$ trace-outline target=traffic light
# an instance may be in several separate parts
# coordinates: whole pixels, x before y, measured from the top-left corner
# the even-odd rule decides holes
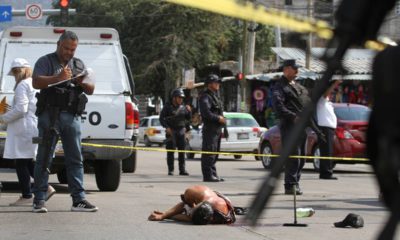
[[[60,14],[61,24],[63,25],[67,25],[69,16],[68,14],[70,2],[70,0],[61,0],[59,1],[60,9]]]
[[[235,77],[236,77],[236,79],[240,81],[244,79],[244,74],[242,72],[238,72],[240,73],[237,73]]]

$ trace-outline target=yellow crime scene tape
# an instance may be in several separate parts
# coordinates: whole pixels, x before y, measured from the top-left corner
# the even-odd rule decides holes
[[[247,156],[256,157],[254,156],[261,157],[266,156],[276,158],[280,156],[276,154],[264,154],[252,153],[230,152],[214,152],[206,151],[184,150],[176,150],[161,148],[139,147],[135,147],[121,146],[104,144],[82,143],[83,146],[88,146],[100,148],[104,148],[125,149],[129,149],[143,151],[167,152],[181,152],[186,153],[203,154],[207,154],[230,155],[236,155]],[[317,156],[319,157],[311,156],[304,156],[294,155],[289,158],[312,159],[317,158],[321,160],[352,161],[361,161],[359,162],[369,161],[369,158],[359,158],[341,157],[337,157]]]
[[[134,150],[143,151],[166,152],[178,152],[198,154],[207,154],[230,155],[237,155],[255,157],[269,157],[276,158],[280,156],[276,154],[267,154],[251,153],[245,152],[247,153],[235,152],[213,152],[207,151],[185,150],[174,150],[162,148],[139,147],[133,146],[135,147],[104,144],[86,143],[82,142],[81,146],[85,146],[99,148],[127,149]],[[352,161],[356,161],[365,162],[370,160],[367,158],[360,158],[340,157],[317,156],[319,157],[309,156],[293,155],[288,158],[305,159],[317,159],[321,160]],[[0,132],[0,136],[6,137],[6,132]]]
[[[168,2],[175,4],[199,9],[227,16],[244,20],[272,26],[278,26],[299,33],[313,33],[323,39],[331,39],[333,36],[333,28],[326,22],[322,20],[317,20],[313,18],[294,14],[272,8],[266,8],[264,5],[256,4],[243,0],[164,0]],[[384,49],[387,45],[392,43],[381,41],[376,41],[370,40],[366,42],[364,47],[370,49],[380,51]]]
[[[287,12],[271,8],[268,9],[264,6],[246,1],[230,0],[165,0],[168,2],[176,4],[208,11],[227,16],[255,22],[262,24],[282,27],[295,32],[306,33],[314,33],[321,38],[328,39],[332,38],[333,34],[332,29],[327,22],[303,16],[291,14]]]

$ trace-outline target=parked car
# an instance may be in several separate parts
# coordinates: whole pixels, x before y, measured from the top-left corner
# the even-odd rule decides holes
[[[225,112],[224,115],[227,120],[227,126],[229,137],[227,138],[223,134],[221,141],[221,152],[229,152],[238,153],[234,155],[234,159],[239,159],[243,156],[239,153],[256,153],[260,137],[263,131],[267,129],[260,126],[251,114],[243,113]],[[197,150],[201,151],[202,147],[202,126],[198,127],[200,128],[194,129],[192,128],[188,137],[188,141],[186,145],[186,149],[191,150]],[[193,153],[186,153],[188,159],[193,159],[195,154]]]
[[[161,125],[158,115],[155,115],[151,116],[145,117],[140,120],[139,131],[139,137],[138,135],[139,142],[141,142],[145,144],[145,146],[149,147],[153,144],[157,144],[160,146],[162,146],[165,140],[165,130]]]
[[[371,109],[363,105],[342,103],[334,103],[333,105],[335,113],[337,117],[337,127],[335,131],[334,144],[334,157],[339,157],[360,158],[365,157],[366,143],[366,133],[368,125],[368,121]],[[259,147],[259,154],[279,154],[281,150],[281,138],[279,128],[276,124],[261,136]],[[307,156],[316,156],[313,160],[314,169],[319,171],[319,161],[318,157],[320,154],[317,135],[314,131],[307,129],[307,137],[305,145],[305,152]],[[260,156],[264,168],[269,169],[271,168],[275,159],[269,156]],[[342,161],[334,161],[334,164],[339,163],[355,163],[358,161]]]

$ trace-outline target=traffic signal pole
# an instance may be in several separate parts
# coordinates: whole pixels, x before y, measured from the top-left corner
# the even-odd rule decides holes
[[[42,11],[44,16],[47,16],[60,15],[60,9],[43,9]],[[13,8],[12,12],[12,16],[25,16],[26,14],[26,10],[14,10]],[[76,13],[76,9],[68,9],[68,15],[75,15]]]

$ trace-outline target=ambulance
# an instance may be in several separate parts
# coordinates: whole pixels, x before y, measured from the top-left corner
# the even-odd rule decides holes
[[[34,65],[38,58],[46,54],[56,51],[56,44],[61,34],[67,30],[75,32],[79,39],[79,44],[74,56],[82,59],[86,66],[93,70],[95,78],[95,90],[93,95],[89,96],[85,111],[81,118],[82,134],[82,151],[84,159],[85,172],[90,172],[94,170],[97,186],[102,191],[113,191],[117,190],[120,182],[121,172],[134,172],[136,168],[136,152],[133,147],[137,145],[137,139],[139,123],[139,114],[134,93],[135,87],[129,63],[127,59],[122,52],[118,32],[111,28],[85,28],[63,27],[30,27],[19,26],[6,29],[0,33],[0,101],[4,98],[8,105],[12,104],[15,81],[13,77],[7,75],[12,60],[16,58],[24,58]],[[67,176],[64,164],[62,143],[58,142],[51,170],[57,177],[60,183],[67,183]],[[2,125],[0,133],[0,167],[10,167],[10,161],[2,158],[6,133],[6,126]]]

